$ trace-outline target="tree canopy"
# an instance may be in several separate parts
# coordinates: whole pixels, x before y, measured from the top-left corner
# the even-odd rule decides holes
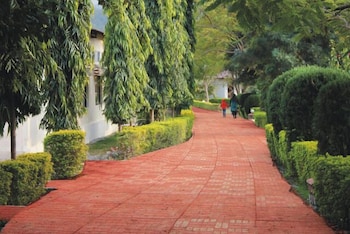
[[[11,158],[14,159],[16,155],[16,136],[15,131],[18,125],[24,121],[28,116],[38,114],[43,103],[42,90],[43,73],[44,69],[49,70],[51,65],[48,54],[47,48],[44,43],[48,40],[47,34],[48,28],[48,17],[46,12],[48,1],[27,0],[29,1],[5,1],[0,10],[0,108],[0,136],[4,134],[5,124],[8,124],[8,129],[11,134]]]

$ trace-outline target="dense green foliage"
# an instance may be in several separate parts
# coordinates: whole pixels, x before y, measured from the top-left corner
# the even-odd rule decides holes
[[[301,140],[315,140],[312,128],[312,124],[314,116],[314,104],[319,92],[320,88],[324,85],[333,80],[343,78],[347,76],[346,73],[336,69],[323,68],[311,66],[309,67],[300,67],[300,71],[296,72],[292,78],[287,81],[283,93],[280,107],[282,115],[280,119],[283,125],[283,128],[288,130],[290,134],[290,141]]]
[[[12,175],[11,173],[6,171],[0,166],[0,176],[1,180],[0,189],[0,204],[7,204],[11,193],[11,189]]]
[[[282,74],[275,79],[270,86],[267,95],[266,103],[267,121],[270,123],[272,123],[276,134],[284,128],[282,128],[281,117],[282,116],[281,109],[281,100],[285,85],[290,78],[294,76],[298,69],[292,69]]]
[[[0,10],[0,94],[0,136],[3,136],[5,124],[8,124],[8,131],[11,132],[11,156],[13,160],[16,155],[16,151],[15,131],[18,125],[24,121],[28,116],[38,114],[43,103],[42,90],[42,85],[43,69],[50,70],[49,54],[44,43],[48,40],[48,21],[46,11],[48,4],[52,1],[31,0],[27,1],[7,1],[3,2]]]
[[[20,155],[17,160],[11,160],[5,161],[0,163],[0,172],[5,175],[2,179],[4,183],[4,185],[8,184],[10,185],[9,189],[1,190],[1,196],[2,200],[0,204],[21,205],[26,205],[36,200],[45,193],[45,186],[48,181],[51,177],[52,168],[51,159],[51,155],[47,153],[36,153],[30,154]]]
[[[172,118],[168,120],[160,122],[155,122],[150,124],[134,127],[125,127],[121,132],[117,133],[119,135],[117,144],[118,152],[118,157],[123,159],[149,152],[181,143],[185,141],[191,137],[194,118],[193,111],[183,110],[181,116],[179,117]]]
[[[47,71],[44,90],[46,103],[46,111],[41,123],[41,127],[51,131],[57,131],[61,129],[79,129],[78,118],[85,113],[84,102],[84,91],[88,81],[87,67],[91,67],[91,49],[89,43],[91,27],[90,17],[93,10],[91,0],[80,0],[76,1],[56,1],[50,10],[54,11],[49,19],[50,37],[48,45],[52,58],[60,68],[53,72]]]
[[[269,148],[274,160],[281,169],[282,173],[286,176],[288,180],[293,181],[298,186],[304,186],[307,179],[314,178],[314,194],[316,201],[316,206],[317,210],[335,229],[344,230],[349,230],[350,226],[350,213],[349,215],[350,204],[348,195],[350,186],[349,181],[350,161],[350,157],[336,156],[331,156],[328,154],[319,154],[317,148],[317,141],[309,141],[293,142],[290,149],[288,149],[288,141],[286,131],[281,130],[277,139],[272,124],[268,124],[265,129]]]
[[[337,228],[341,230],[349,230],[350,226],[350,201],[349,197],[350,189],[350,157],[345,157],[339,156],[337,157],[325,157],[320,159],[315,171],[315,182],[316,200],[320,214],[328,220],[332,224],[336,225]]]
[[[108,22],[105,29],[105,36],[104,41],[105,51],[102,58],[102,63],[105,68],[104,75],[105,82],[104,91],[104,96],[105,106],[104,113],[106,118],[114,123],[123,124],[131,118],[136,116],[136,112],[142,108],[147,108],[149,105],[144,94],[147,83],[149,80],[144,64],[150,50],[149,38],[146,32],[149,27],[149,23],[147,18],[145,18],[145,10],[144,1],[139,1],[126,4],[121,0],[106,1],[104,7],[104,12],[108,18]]]
[[[350,74],[347,79],[338,79],[328,83],[321,88],[315,104],[315,111],[313,119],[313,130],[316,140],[318,140],[318,148],[321,154],[328,153],[332,155],[344,155],[342,156],[350,155],[350,123],[349,119],[350,113],[350,103],[349,99],[350,95]]]
[[[50,133],[44,140],[44,148],[45,152],[49,152],[52,156],[53,170],[53,178],[58,179],[62,179],[71,178],[78,175],[82,172],[87,155],[87,147],[85,143],[85,133],[79,130],[61,130],[56,132]]]

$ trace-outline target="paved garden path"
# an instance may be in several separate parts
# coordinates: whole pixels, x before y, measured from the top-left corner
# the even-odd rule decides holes
[[[265,131],[256,127],[251,121],[240,118],[234,119],[230,116],[223,118],[220,112],[211,112],[194,108],[195,116],[194,135],[188,142],[172,147],[139,156],[127,161],[88,161],[82,176],[73,180],[50,181],[48,185],[57,189],[15,215],[1,232],[6,234],[26,233],[30,234],[41,233],[45,234],[94,233],[201,233],[255,233],[268,234],[272,233],[321,234],[334,233],[315,212],[290,190],[290,186],[281,176],[277,168],[273,166],[266,143]]]

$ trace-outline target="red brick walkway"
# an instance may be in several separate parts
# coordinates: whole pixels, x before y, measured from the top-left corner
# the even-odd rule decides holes
[[[321,234],[334,233],[317,214],[298,197],[289,191],[290,187],[281,177],[277,169],[272,164],[266,144],[265,131],[254,126],[253,122],[239,118],[234,119],[230,116],[222,118],[220,112],[212,112],[194,109],[196,117],[193,138],[186,143],[140,156],[127,161],[88,161],[81,177],[74,180],[56,181],[49,182],[48,186],[58,188],[35,203],[25,208],[11,219],[2,232],[10,234],[23,233],[33,234],[38,233],[48,234],[91,233],[214,233],[274,233]]]

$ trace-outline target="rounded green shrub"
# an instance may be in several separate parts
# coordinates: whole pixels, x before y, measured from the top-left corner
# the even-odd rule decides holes
[[[289,133],[289,139],[291,142],[301,140],[314,140],[312,128],[312,124],[314,113],[314,103],[322,86],[333,80],[343,78],[347,76],[346,73],[336,69],[327,68],[323,68],[315,66],[310,66],[308,67],[300,67],[298,72],[290,79],[287,82],[282,95],[281,112],[282,127],[286,129]]]
[[[350,78],[350,74],[348,79],[344,79],[334,80],[321,88],[315,104],[315,112],[313,128],[316,140],[318,140],[318,149],[321,154],[328,153],[332,155],[344,155],[342,156],[350,155]]]
[[[272,123],[275,132],[277,136],[278,132],[282,130],[282,125],[280,117],[281,115],[281,100],[285,85],[287,81],[295,75],[298,71],[298,69],[292,69],[282,74],[275,79],[270,86],[267,93],[266,104],[267,119],[268,123]]]
[[[53,167],[54,171],[53,176],[54,179],[62,179],[71,178],[78,175],[82,172],[87,155],[87,146],[85,143],[85,133],[80,130],[59,130],[61,131],[54,132],[48,135],[44,140],[44,148],[45,152],[49,152],[52,156]]]

